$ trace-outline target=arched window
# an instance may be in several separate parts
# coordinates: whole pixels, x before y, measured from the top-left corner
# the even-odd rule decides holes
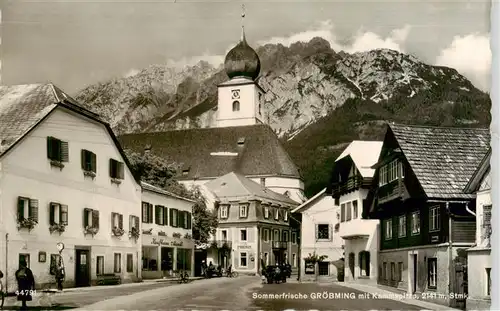
[[[240,109],[240,102],[238,101],[234,101],[232,104],[232,110],[235,111],[239,111]]]

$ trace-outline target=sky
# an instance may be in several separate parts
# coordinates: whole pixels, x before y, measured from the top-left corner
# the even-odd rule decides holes
[[[128,0],[48,0],[44,1],[0,0],[1,20],[1,82],[6,85],[51,82],[70,94],[74,94],[88,85],[134,74],[150,65],[167,64],[171,66],[185,66],[203,59],[217,66],[223,61],[226,52],[239,41],[241,29],[241,3],[245,4],[245,29],[247,40],[254,48],[265,43],[280,43],[286,45],[298,41],[308,41],[317,35],[328,40],[335,51],[357,52],[380,48],[388,48],[411,54],[428,64],[453,67],[484,91],[489,91],[491,61],[490,38],[490,1],[483,0],[399,1],[380,0],[266,1],[208,1],[168,0],[164,1]]]

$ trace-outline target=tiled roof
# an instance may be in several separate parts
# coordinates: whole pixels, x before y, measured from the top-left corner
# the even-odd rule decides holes
[[[141,185],[142,189],[148,191],[153,192],[164,195],[172,197],[190,202],[195,203],[195,201],[175,194],[171,192],[167,191],[163,189],[152,185],[148,183],[142,182],[141,181]]]
[[[404,155],[426,194],[430,198],[466,198],[470,196],[464,193],[464,188],[470,179],[490,147],[490,129],[472,128],[430,127],[409,125],[389,124],[390,130],[394,135]]]
[[[233,198],[242,199],[246,198],[249,199],[254,198],[268,200],[291,207],[296,207],[298,203],[286,196],[270,190],[238,173],[232,172],[227,174],[209,182],[204,185],[204,186],[220,199],[229,199]]]
[[[36,84],[5,86],[0,86],[0,156],[17,142],[42,120],[59,105],[67,106],[82,113],[89,115],[94,118],[98,116],[82,107],[72,98],[50,83],[45,84]]]
[[[151,153],[173,163],[180,165],[186,172],[178,179],[216,178],[235,171],[247,176],[277,175],[297,178],[301,177],[297,168],[271,128],[266,125],[251,125],[247,126],[178,130],[153,133],[129,134],[118,137],[124,148],[143,153],[146,147],[151,147]]]
[[[349,155],[356,166],[356,167],[362,176],[366,178],[372,178],[376,170],[371,167],[377,162],[382,148],[383,142],[379,141],[360,141],[356,140],[351,142],[347,148],[343,152],[336,160],[337,161]]]

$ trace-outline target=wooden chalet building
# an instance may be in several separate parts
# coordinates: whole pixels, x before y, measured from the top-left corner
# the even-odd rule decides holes
[[[475,208],[475,196],[464,192],[464,188],[489,149],[490,138],[489,129],[432,127],[389,124],[384,140],[374,179],[373,198],[370,210],[371,216],[381,220],[380,248],[378,262],[379,278],[378,283],[398,288],[410,294],[427,293],[426,297],[433,302],[455,307],[464,307],[467,290],[466,279],[466,249],[475,244],[476,226],[474,213],[471,209]]]

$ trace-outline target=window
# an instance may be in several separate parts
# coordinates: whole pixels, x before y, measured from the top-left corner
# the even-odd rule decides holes
[[[247,267],[247,253],[245,252],[241,252],[240,255],[240,267]]]
[[[123,215],[122,215],[118,213],[112,213],[112,218],[111,216],[112,224],[112,228],[116,228],[123,229]]]
[[[268,242],[269,240],[269,230],[267,229],[263,229],[263,241]]]
[[[392,219],[389,219],[385,220],[385,239],[388,240],[392,239]]]
[[[297,242],[297,236],[296,232],[292,232],[291,235],[291,240],[292,244],[296,244]]]
[[[265,266],[269,265],[269,257],[267,252],[265,253],[264,254],[264,263],[267,265]]]
[[[47,137],[47,158],[53,161],[64,162],[68,162],[69,160],[69,153],[68,142],[63,141],[53,137],[48,136],[50,137]]]
[[[82,149],[81,152],[81,165],[83,170],[96,173],[96,154],[88,150]]]
[[[275,229],[277,230],[274,230],[273,237],[273,241],[280,241],[279,239],[280,235],[279,230]]]
[[[49,217],[50,225],[60,224],[61,225],[67,226],[68,224],[68,206],[66,205],[62,205],[58,203],[50,203],[49,207],[50,209],[49,214],[50,212]]]
[[[417,212],[413,212],[412,215],[411,221],[412,235],[418,235],[420,232],[420,214],[417,210]]]
[[[266,206],[264,206],[264,218],[267,219],[269,218],[269,208],[266,204]]]
[[[482,238],[485,240],[490,238],[491,234],[491,215],[492,205],[484,205],[483,207],[482,226]]]
[[[240,102],[238,101],[233,101],[232,106],[232,110],[235,112],[240,110]]]
[[[322,262],[318,262],[318,274],[321,276],[325,276],[329,275],[329,262],[328,262],[320,261]]]
[[[491,268],[486,268],[486,295],[489,296],[491,295]]]
[[[27,267],[30,268],[30,255],[28,254],[19,254],[19,268],[21,263],[21,262],[25,262]]]
[[[296,267],[296,255],[294,252],[292,255],[292,266],[295,267]]]
[[[406,235],[406,215],[401,215],[403,216],[399,216],[399,220],[398,233],[399,237],[405,237]]]
[[[316,234],[317,240],[327,240],[330,238],[329,229],[330,225],[328,224],[317,224],[316,227]]]
[[[345,215],[346,213],[345,208],[346,208],[345,204],[341,204],[341,222],[345,222]]]
[[[245,229],[241,229],[240,232],[240,241],[247,241],[247,230]]]
[[[428,258],[428,288],[432,289],[436,289],[437,285],[437,258]]]
[[[382,274],[382,278],[385,280],[387,280],[387,264],[385,261],[383,264]]]
[[[83,227],[85,228],[89,227],[90,228],[99,228],[99,212],[100,211],[87,208],[85,208],[84,211],[84,218]]]
[[[396,267],[394,262],[391,262],[391,280],[393,281],[397,280],[396,273]]]
[[[220,217],[223,219],[229,218],[228,217],[228,206],[226,205],[221,205],[220,213]]]
[[[170,226],[175,228],[178,227],[178,210],[173,208],[170,208],[170,212],[169,210],[170,216]]]
[[[439,206],[433,206],[435,207],[431,207],[429,211],[429,229],[431,232],[434,231],[438,231],[440,228],[440,211]]]
[[[142,222],[145,223],[153,223],[153,205],[149,203],[145,202],[142,202]]]
[[[123,180],[124,178],[124,163],[122,162],[120,162],[114,159],[110,159],[109,163],[110,167],[110,171],[109,173],[111,178],[115,179],[119,179]]]
[[[283,230],[282,233],[283,238],[282,241],[285,242],[289,242],[289,231],[287,230]]]
[[[161,205],[155,205],[155,224],[160,225],[165,225],[165,207]]]
[[[358,204],[357,200],[353,201],[352,200],[353,210],[353,217],[351,218],[356,219],[358,218]]]
[[[121,273],[121,254],[119,253],[115,253],[114,256],[114,273]]]
[[[389,183],[397,179],[397,160],[394,160],[388,164],[388,183]]]
[[[347,202],[346,207],[346,222],[351,220],[351,216],[352,208],[351,206],[352,204],[351,202]]]
[[[96,259],[96,275],[100,275],[104,274],[104,256],[97,256]]]
[[[135,230],[134,229],[138,231],[139,229],[139,217],[138,217],[134,215],[130,215],[129,218],[129,231]]]
[[[288,211],[284,211],[284,221],[287,222],[288,220]]]
[[[400,282],[402,281],[403,269],[403,262],[399,262],[398,265],[398,279],[396,279]]]
[[[275,220],[279,220],[279,210],[277,207],[275,210]]]
[[[387,184],[387,166],[385,165],[381,167],[380,166],[379,173],[379,186],[385,186],[383,185]]]
[[[239,217],[242,218],[246,218],[248,215],[248,205],[246,204],[240,204],[239,209]]]
[[[37,201],[39,200],[22,197],[18,197],[18,207],[17,216],[19,221],[26,219],[30,219],[35,221],[38,222],[38,208],[39,202]]]
[[[184,229],[192,229],[192,214],[190,212],[184,211]]]
[[[127,273],[129,273],[133,272],[133,254],[127,254],[127,263],[126,270],[127,268]]]

